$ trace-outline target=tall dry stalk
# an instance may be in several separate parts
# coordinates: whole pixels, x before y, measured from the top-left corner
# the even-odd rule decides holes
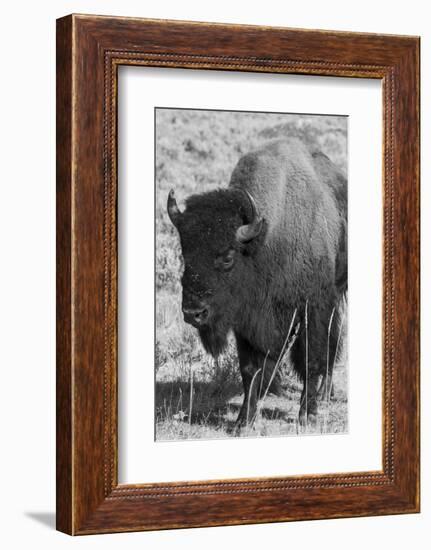
[[[246,420],[246,424],[248,427],[249,423],[248,421],[249,419],[250,401],[253,389],[253,387],[255,380],[261,369],[258,369],[255,373],[251,381],[249,390],[248,395],[247,407]],[[253,424],[251,424],[250,427],[251,429]]]
[[[326,366],[325,387],[325,395],[327,399],[328,390],[328,386],[329,366],[330,344],[330,338],[332,326],[335,310],[336,308],[334,307],[331,314],[329,323],[328,327],[327,340],[327,357]]]
[[[265,357],[263,365],[262,370],[260,385],[258,398],[260,399],[262,395],[263,384],[264,380],[265,370],[267,361],[270,351],[271,350],[268,350]]]
[[[193,368],[191,362],[190,365],[190,387],[189,406],[189,429],[191,430],[192,413],[193,399]]]
[[[325,383],[325,390],[326,412],[324,420],[324,433],[328,432],[329,415],[330,399],[332,388],[333,382],[333,378],[332,374],[328,385],[329,355],[329,336],[331,329],[332,321],[335,309],[334,308],[332,313],[328,330],[327,357],[327,367]],[[343,309],[343,314],[340,322],[339,329],[335,351],[333,359],[332,369],[332,373],[333,373],[335,366],[342,334],[345,314],[345,312]]]
[[[325,434],[327,431],[327,427],[329,416],[329,401],[328,388],[329,366],[330,344],[330,338],[331,334],[332,326],[335,310],[336,308],[334,307],[331,314],[328,327],[327,336],[326,371],[325,377],[324,378],[324,382],[322,379],[322,386],[324,384],[324,391],[326,406],[326,413],[324,416],[324,428],[323,430]],[[333,363],[332,370],[333,372],[334,364]],[[332,374],[331,376],[331,385],[332,383]],[[320,393],[320,387],[319,390]]]
[[[306,342],[305,355],[305,380],[304,384],[305,392],[305,426],[307,430],[308,416],[308,299],[305,306],[305,338]],[[302,401],[301,404],[302,407]]]
[[[345,316],[345,311],[343,311],[343,314],[340,322],[338,338],[337,339],[336,347],[333,362],[333,366],[332,371],[335,367],[336,360],[338,353],[339,346],[341,339],[341,335],[342,335]],[[330,385],[328,394],[327,399],[327,405],[329,408],[329,398],[331,393],[332,387],[332,376],[331,378]]]
[[[295,342],[299,332],[299,327],[300,323],[298,322],[295,328],[295,332],[291,339],[291,334],[295,318],[297,313],[297,309],[295,309],[292,317],[288,332],[280,352],[264,394],[257,407],[256,412],[252,420],[250,428],[252,427],[264,403],[270,388],[280,364],[285,354],[289,352],[294,343]],[[265,359],[264,366],[269,353],[268,351]],[[263,379],[264,374],[262,371],[262,379]],[[262,386],[262,380],[261,381],[261,388]],[[247,415],[247,421],[248,419],[248,413]]]

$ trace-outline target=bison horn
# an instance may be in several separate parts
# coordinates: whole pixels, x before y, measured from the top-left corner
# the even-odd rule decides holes
[[[167,206],[168,214],[170,219],[174,225],[175,226],[177,226],[181,213],[178,207],[175,197],[175,193],[173,189],[171,189],[168,196]]]
[[[255,202],[252,196],[248,191],[244,190],[244,191],[248,198],[251,208],[252,213],[250,223],[239,227],[236,233],[236,237],[239,242],[244,244],[250,241],[259,235],[262,229],[263,225],[263,220],[260,216]]]

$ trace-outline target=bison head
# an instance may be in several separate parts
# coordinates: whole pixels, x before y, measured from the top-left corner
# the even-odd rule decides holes
[[[227,336],[241,308],[241,296],[249,278],[253,254],[259,242],[263,237],[264,220],[260,216],[253,197],[245,190],[238,188],[229,188],[188,197],[184,212],[180,211],[176,202],[174,191],[170,191],[167,203],[167,208],[170,219],[179,232],[184,263],[182,308],[185,321],[198,329],[203,344],[206,350],[214,356],[218,355],[226,345]]]

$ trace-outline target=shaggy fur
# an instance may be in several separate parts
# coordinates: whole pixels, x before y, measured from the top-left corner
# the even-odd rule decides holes
[[[293,367],[302,381],[307,377],[301,401],[300,420],[314,420],[317,410],[317,393],[320,376],[326,374],[328,327],[333,310],[334,317],[329,338],[330,364],[333,363],[337,337],[338,316],[337,305],[347,287],[347,183],[345,177],[326,156],[319,152],[311,152],[298,140],[275,141],[242,157],[234,168],[228,188],[189,197],[177,225],[180,236],[185,268],[182,280],[183,290],[183,308],[209,306],[210,317],[206,325],[198,328],[203,345],[215,357],[225,348],[228,332],[232,329],[236,337],[240,367],[244,385],[244,403],[238,418],[239,425],[249,422],[259,396],[260,376],[265,366],[265,378],[270,375],[283,346],[295,310],[300,330],[291,352]],[[264,220],[262,232],[254,239],[245,245],[238,242],[235,235],[239,226],[249,223],[252,212],[250,202],[243,190],[247,190],[255,200],[260,215]],[[228,251],[235,256],[231,270],[219,269]]]

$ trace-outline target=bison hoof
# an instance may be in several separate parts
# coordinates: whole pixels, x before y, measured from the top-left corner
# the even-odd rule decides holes
[[[246,430],[246,425],[243,423],[236,422],[231,431],[231,435],[235,437],[240,437],[243,432],[244,434],[245,428]]]
[[[237,423],[236,423],[232,429],[231,434],[231,435],[235,437],[239,437],[243,428],[243,426]]]
[[[322,401],[323,402],[329,400],[329,401],[334,400],[335,396],[333,388],[332,388],[329,397],[328,394],[324,391],[319,390],[317,397],[318,401]]]
[[[299,423],[301,427],[306,428],[313,428],[316,426],[317,422],[317,415],[313,413],[308,413],[310,414],[306,415],[304,410],[304,412],[300,412],[299,417]]]
[[[247,421],[247,420],[244,416],[240,415],[237,419],[234,426],[232,430],[232,435],[239,437],[241,435],[248,432],[253,426],[255,421],[251,420]]]
[[[316,426],[317,422],[317,415],[315,414],[309,414],[308,417],[308,425],[314,428]]]
[[[236,421],[234,426],[232,429],[232,435],[236,436],[240,436],[243,431],[247,428],[247,423],[245,419],[241,417],[239,417]]]

